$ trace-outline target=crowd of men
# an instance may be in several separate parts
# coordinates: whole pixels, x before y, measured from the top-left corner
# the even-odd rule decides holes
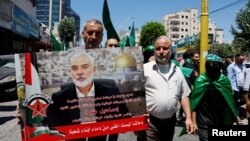
[[[245,62],[245,56],[242,54],[237,54],[234,61],[229,57],[224,60],[218,55],[214,54],[207,54],[205,66],[206,73],[199,73],[199,52],[186,52],[183,56],[184,62],[174,63],[172,55],[172,42],[170,38],[166,36],[160,36],[155,41],[153,47],[150,47],[151,53],[147,53],[148,56],[143,56],[146,58],[144,66],[145,86],[147,113],[149,121],[148,128],[144,131],[135,132],[138,141],[169,141],[173,140],[177,118],[178,103],[180,102],[183,112],[179,116],[183,118],[185,125],[184,133],[198,135],[200,140],[208,140],[208,127],[215,126],[239,124],[246,114],[242,114],[241,106],[245,104],[249,112],[250,103],[248,98],[249,92],[250,70],[246,68]],[[98,20],[92,19],[86,21],[82,32],[82,36],[85,43],[82,49],[92,49],[99,48],[103,37],[103,24]],[[84,97],[96,97],[97,94],[89,92],[92,90],[96,91],[97,85],[93,80],[88,81],[88,75],[84,71],[76,75],[75,85],[70,86],[75,93],[74,97],[78,99]],[[56,100],[59,96],[66,98],[68,93],[65,92],[68,88],[53,95],[54,105],[52,104],[49,111],[54,116],[59,116],[55,111],[51,111],[51,108],[58,107]],[[114,135],[97,137],[87,139],[98,141],[117,141],[117,134]],[[119,47],[119,42],[115,39],[108,39],[105,44],[106,48]],[[78,64],[73,61],[69,62],[71,63],[72,74],[77,69],[81,69],[83,61]],[[64,114],[59,117],[56,117],[61,119],[56,121],[56,125],[64,125],[65,123],[63,116],[68,114]],[[85,80],[88,87],[88,92],[83,92],[81,88],[85,84]],[[72,115],[79,117],[84,116],[79,112],[83,109],[80,109]],[[91,64],[86,63],[89,68],[89,73],[93,71],[90,60],[87,60]],[[190,72],[188,76],[185,73],[183,67],[189,68]],[[83,59],[87,56],[77,56]],[[107,83],[103,81],[102,83]],[[128,110],[124,107],[122,108]]]

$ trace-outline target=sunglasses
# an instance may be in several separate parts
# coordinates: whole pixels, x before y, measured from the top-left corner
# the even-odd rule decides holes
[[[118,45],[116,44],[109,44],[108,47],[118,47]]]

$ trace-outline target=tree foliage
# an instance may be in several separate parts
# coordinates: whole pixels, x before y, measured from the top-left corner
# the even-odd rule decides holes
[[[209,53],[216,54],[223,58],[227,57],[228,56],[235,56],[237,52],[238,54],[239,50],[240,49],[235,48],[234,45],[230,44],[222,43],[224,44],[213,44],[209,47],[208,52]]]
[[[248,3],[245,8],[243,8],[238,12],[235,20],[236,24],[236,27],[231,26],[231,32],[234,36],[234,38],[233,45],[234,43],[235,47],[240,48],[241,52],[250,52],[250,18],[250,0],[248,2]]]
[[[149,45],[153,44],[156,38],[162,35],[166,35],[166,32],[163,24],[158,22],[155,22],[151,21],[153,22],[148,22],[144,25],[142,27],[140,41],[140,45],[144,47],[144,48],[148,45]]]
[[[72,18],[64,17],[61,21],[58,27],[59,37],[60,35],[61,41],[65,41],[65,42],[67,46],[69,42],[72,41],[73,41],[75,33],[75,29],[76,25],[75,24],[75,20]]]
[[[193,41],[192,45],[190,45],[187,49],[188,51],[199,52],[200,52],[200,37],[198,38],[196,38],[194,42]]]

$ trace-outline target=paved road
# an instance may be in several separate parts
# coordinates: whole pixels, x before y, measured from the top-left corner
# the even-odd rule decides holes
[[[17,112],[16,108],[18,103],[17,104],[17,100],[9,99],[5,100],[4,101],[2,97],[0,103],[0,141],[21,141],[21,132],[19,124],[18,126],[18,121],[16,117]]]

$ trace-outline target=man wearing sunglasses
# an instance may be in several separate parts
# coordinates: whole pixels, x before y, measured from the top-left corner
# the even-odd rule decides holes
[[[118,47],[118,43],[117,39],[113,38],[110,38],[110,40],[109,38],[105,44],[105,47],[108,48],[113,48]]]

